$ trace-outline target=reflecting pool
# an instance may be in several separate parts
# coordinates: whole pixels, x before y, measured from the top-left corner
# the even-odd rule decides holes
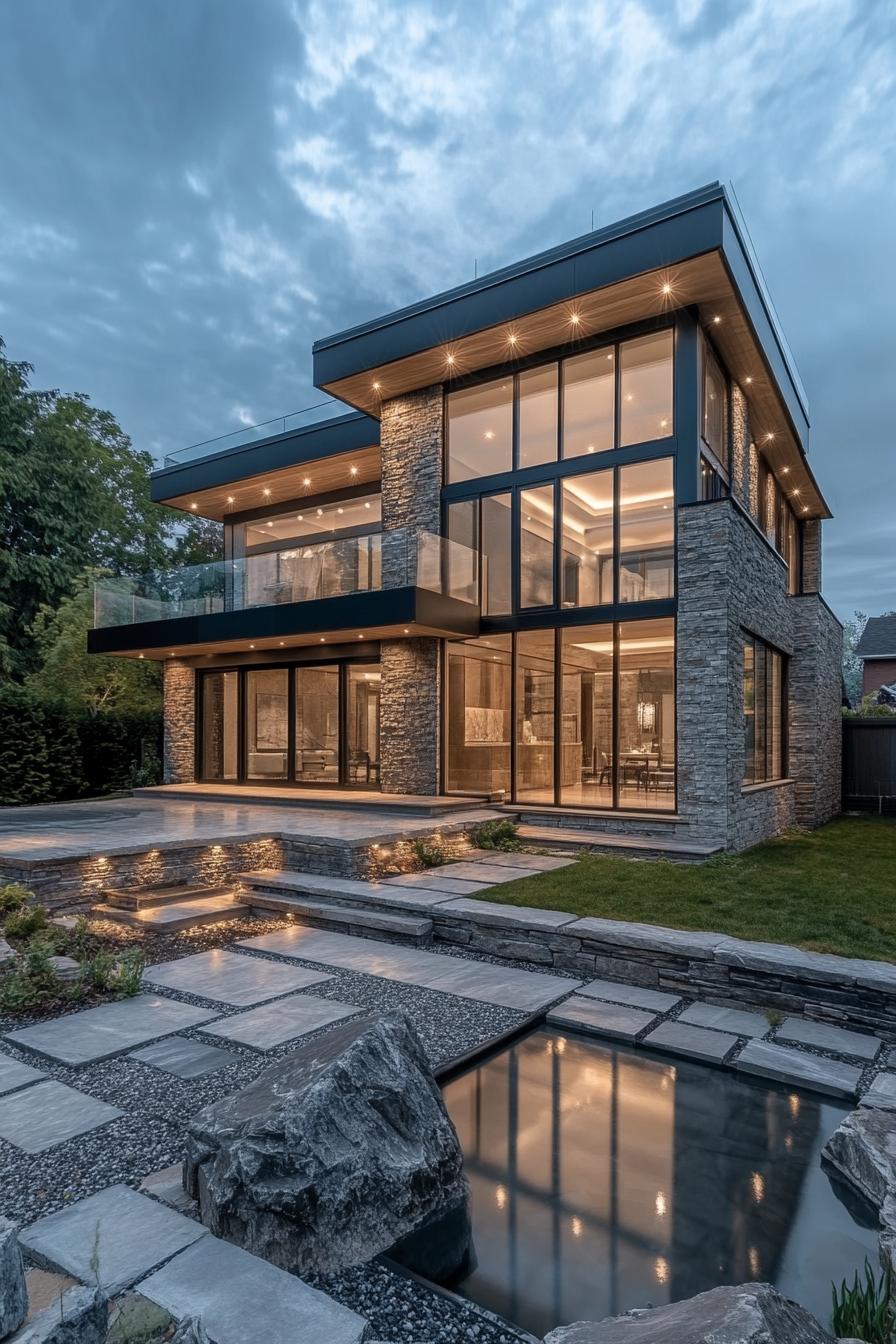
[[[769,1280],[829,1324],[831,1279],[849,1278],[868,1259],[878,1263],[875,1219],[820,1167],[821,1148],[848,1109],[811,1094],[741,1077],[733,1072],[539,1029],[445,1086],[444,1096],[464,1149],[471,1188],[476,1267],[458,1291],[540,1336],[552,1328],[579,1319],[596,1320],[635,1307],[665,1304],[725,1283]]]

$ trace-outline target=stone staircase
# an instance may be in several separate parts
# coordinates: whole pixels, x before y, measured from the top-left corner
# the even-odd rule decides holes
[[[648,859],[664,858],[680,862],[700,862],[723,850],[721,843],[709,843],[670,838],[629,834],[613,834],[584,826],[570,827],[521,823],[518,832],[520,840],[525,844],[547,848],[551,851],[603,854]]]
[[[126,889],[108,888],[104,891],[105,901],[91,908],[94,916],[129,926],[173,933],[196,927],[221,923],[248,913],[246,906],[236,897],[233,886],[201,886],[181,884],[177,885]]]
[[[432,938],[432,920],[426,914],[426,902],[410,890],[359,880],[320,876],[315,874],[275,870],[261,870],[241,875],[240,901],[251,910],[279,916],[293,915],[311,926],[380,939],[385,935],[392,941],[418,947],[428,945]]]

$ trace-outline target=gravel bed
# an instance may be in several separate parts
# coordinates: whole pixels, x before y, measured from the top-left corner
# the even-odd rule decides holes
[[[477,1306],[440,1294],[378,1262],[366,1266],[309,1281],[333,1298],[369,1319],[373,1338],[396,1344],[454,1344],[517,1344],[533,1337],[516,1330],[508,1323]]]

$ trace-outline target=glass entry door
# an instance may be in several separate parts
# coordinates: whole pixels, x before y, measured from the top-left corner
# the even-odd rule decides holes
[[[295,668],[295,781],[301,783],[338,784],[340,780],[340,669],[338,665],[300,667]]]
[[[347,671],[347,730],[346,783],[364,788],[378,788],[380,777],[380,700],[381,670],[378,664],[349,664]]]

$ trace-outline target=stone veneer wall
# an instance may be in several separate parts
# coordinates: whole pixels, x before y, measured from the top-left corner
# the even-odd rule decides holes
[[[180,660],[167,660],[164,665],[163,696],[164,735],[163,746],[163,777],[165,783],[192,783],[195,779],[195,672],[192,666]]]
[[[441,641],[436,638],[415,638],[381,642],[382,677],[380,711],[381,789],[386,793],[434,795],[439,791],[440,763],[440,693]],[[383,402],[381,419],[382,501],[384,531],[403,528],[440,534],[443,439],[443,388],[438,385]]]
[[[819,519],[808,519],[802,523],[802,592],[812,594],[820,592],[822,579],[821,546],[821,524]]]
[[[741,850],[799,823],[814,827],[840,811],[840,628],[820,597],[788,597],[786,565],[742,510],[730,499],[680,509],[678,538],[679,592],[677,672],[678,719],[679,811],[696,839],[721,841],[730,849]],[[743,675],[743,632],[758,636],[789,655],[790,754],[788,780],[744,788]]]
[[[730,457],[731,490],[734,497],[749,509],[750,491],[749,475],[750,471],[750,439],[749,416],[747,400],[739,385],[731,383],[731,402],[730,425],[731,434]]]

